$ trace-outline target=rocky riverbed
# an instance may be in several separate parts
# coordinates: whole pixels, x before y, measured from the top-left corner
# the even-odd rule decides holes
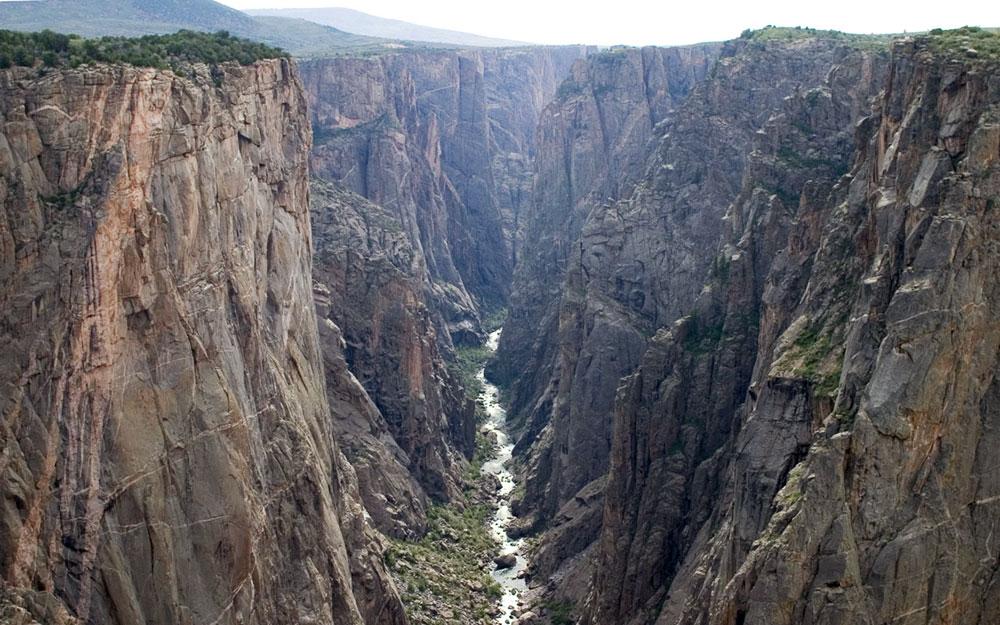
[[[495,619],[496,625],[507,625],[514,622],[521,596],[527,589],[523,576],[527,563],[524,553],[524,538],[511,539],[506,531],[514,518],[511,510],[510,499],[515,487],[514,477],[508,466],[511,459],[514,446],[506,430],[506,412],[499,400],[499,389],[485,378],[484,370],[480,369],[477,374],[482,383],[481,402],[485,408],[487,418],[483,426],[484,433],[495,441],[495,456],[483,465],[482,473],[494,476],[500,484],[498,496],[495,500],[496,507],[489,522],[490,532],[500,545],[500,550],[491,573],[492,578],[501,586],[503,592],[500,602],[500,610]],[[488,336],[487,346],[491,352],[496,350],[501,330],[496,330]]]

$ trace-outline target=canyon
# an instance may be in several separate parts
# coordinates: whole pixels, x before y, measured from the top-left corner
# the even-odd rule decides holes
[[[895,37],[768,27],[722,43],[640,48],[546,47],[411,49],[154,68],[117,64],[0,69],[0,492],[0,621],[21,624],[241,623],[711,625],[983,624],[1000,619],[1000,552],[996,545],[1000,476],[992,452],[1000,441],[1000,284],[1000,34],[974,28]]]

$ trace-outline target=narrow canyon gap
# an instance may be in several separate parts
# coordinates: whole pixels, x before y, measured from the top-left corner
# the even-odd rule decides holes
[[[259,18],[200,0],[183,9],[137,0],[121,10],[144,10],[146,30],[114,32],[101,15],[74,17],[87,35],[229,29],[240,35],[179,33],[180,40],[90,40],[0,32],[0,619],[20,625],[236,624],[481,625],[984,625],[1000,620],[999,508],[1000,343],[1000,34],[976,27],[897,37],[769,27],[720,43],[645,48],[571,46],[469,47],[367,38],[275,14]],[[0,6],[5,20],[58,27],[59,14]],[[288,46],[298,59],[249,40]]]

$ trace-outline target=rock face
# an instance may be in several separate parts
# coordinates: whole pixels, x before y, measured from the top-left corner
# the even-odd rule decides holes
[[[480,341],[479,312],[501,308],[508,298],[510,278],[518,246],[522,207],[529,201],[535,129],[539,113],[575,60],[586,52],[582,47],[465,51],[411,52],[367,58],[333,58],[302,63],[303,80],[310,98],[316,140],[311,163],[316,177],[335,182],[387,209],[402,225],[415,251],[415,272],[423,274],[428,305],[439,319],[439,340]]]
[[[557,360],[559,308],[566,268],[586,217],[594,205],[613,200],[629,189],[642,172],[642,165],[653,129],[711,68],[721,46],[710,44],[685,48],[621,50],[603,53],[578,62],[539,122],[535,185],[524,245],[513,283],[509,317],[490,375],[511,387],[511,418],[528,429],[518,449],[532,442],[551,412],[553,369]]]
[[[822,82],[789,95],[752,140],[739,193],[727,213],[721,249],[689,314],[659,330],[618,394],[602,528],[590,591],[581,609],[582,623],[719,624],[982,623],[995,621],[1000,605],[995,573],[1000,563],[990,535],[997,523],[997,486],[987,450],[996,444],[999,328],[992,310],[999,295],[996,199],[1000,190],[1000,80],[989,61],[954,60],[938,39],[918,39],[895,43],[890,66],[875,52],[854,51],[836,62]],[[872,113],[858,121],[865,99],[881,90]]]
[[[514,505],[520,533],[542,532],[531,552],[532,602],[520,623],[573,619],[582,625],[992,624],[1000,614],[996,449],[1000,444],[1000,224],[1000,60],[964,45],[946,33],[885,44],[875,39],[770,28],[725,44],[609,51],[582,59],[583,48],[420,52],[306,62],[305,90],[289,60],[193,68],[190,78],[159,70],[104,66],[59,70],[0,69],[0,530],[0,621],[13,623],[406,625],[407,617],[382,557],[384,533],[409,540],[425,533],[428,502],[458,499],[465,461],[475,450],[474,407],[445,363],[456,345],[481,339],[484,313],[512,306],[491,376],[509,387],[524,488]],[[317,132],[311,154],[308,100]]]
[[[533,562],[537,576],[548,575],[593,543],[601,528],[603,480],[611,461],[614,401],[620,378],[633,372],[656,331],[691,311],[708,274],[721,270],[716,252],[727,226],[726,209],[739,196],[758,130],[786,107],[788,98],[835,80],[853,84],[872,80],[871,60],[851,46],[823,39],[811,38],[792,42],[761,42],[741,40],[727,44],[713,70],[695,73],[683,84],[690,93],[665,112],[657,126],[647,125],[649,142],[636,143],[625,171],[642,171],[623,187],[610,186],[577,201],[579,231],[562,240],[564,272],[560,285],[539,271],[518,273],[510,327],[544,330],[529,340],[512,330],[507,357],[514,363],[526,361],[516,350],[528,343],[535,353],[551,359],[549,381],[540,380],[533,370],[522,376],[513,368],[514,405],[526,415],[526,436],[520,448],[527,454],[525,497],[518,512],[534,516],[535,525],[550,527]],[[839,132],[844,133],[866,102],[865,96],[849,96]],[[819,153],[803,157],[846,170],[849,148],[841,147],[839,156]],[[560,588],[576,600],[586,589],[579,584],[580,573],[564,573],[578,579],[573,588]],[[516,294],[532,293],[536,303],[525,307]],[[540,186],[555,188],[540,171]],[[550,242],[540,246],[544,251],[559,247]],[[524,322],[541,314],[545,322]],[[558,264],[551,257],[537,266]],[[706,65],[712,58],[694,57]],[[572,564],[585,564],[586,558],[577,558]],[[554,225],[542,231],[556,233]]]
[[[107,66],[36,74],[28,70],[0,71],[0,328],[0,411],[3,415],[0,536],[4,618],[50,622],[121,623],[406,623],[359,498],[356,477],[332,436],[313,302],[306,160],[311,140],[305,99],[294,68],[286,59],[245,66],[226,65],[184,80],[169,72]]]
[[[427,495],[441,502],[461,495],[459,476],[463,457],[471,457],[475,447],[475,409],[444,365],[430,312],[425,305],[419,277],[412,272],[416,253],[397,218],[387,210],[333,184],[315,180],[312,197],[315,252],[314,278],[318,310],[322,320],[320,331],[336,433],[357,472],[366,506],[382,531],[409,538],[422,533]]]
[[[446,502],[460,494],[460,472],[475,446],[474,406],[444,364],[455,342],[475,342],[481,337],[480,316],[504,305],[518,246],[522,205],[529,200],[535,126],[540,111],[583,48],[557,48],[490,51],[403,53],[370,58],[335,58],[304,63],[303,73],[312,108],[316,142],[311,159],[315,177],[313,199],[317,300],[322,318],[321,333],[332,405],[348,398],[363,398],[364,410],[334,410],[336,431],[359,475],[362,497],[380,530],[408,538],[423,532],[427,498]]]

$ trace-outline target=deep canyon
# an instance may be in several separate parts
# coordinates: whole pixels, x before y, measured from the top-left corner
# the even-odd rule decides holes
[[[434,47],[149,67],[110,62],[0,68],[0,622],[22,625],[417,624],[624,625],[982,625],[1000,622],[1000,278],[1000,34],[976,28],[876,37],[770,26],[725,42],[673,47]]]

